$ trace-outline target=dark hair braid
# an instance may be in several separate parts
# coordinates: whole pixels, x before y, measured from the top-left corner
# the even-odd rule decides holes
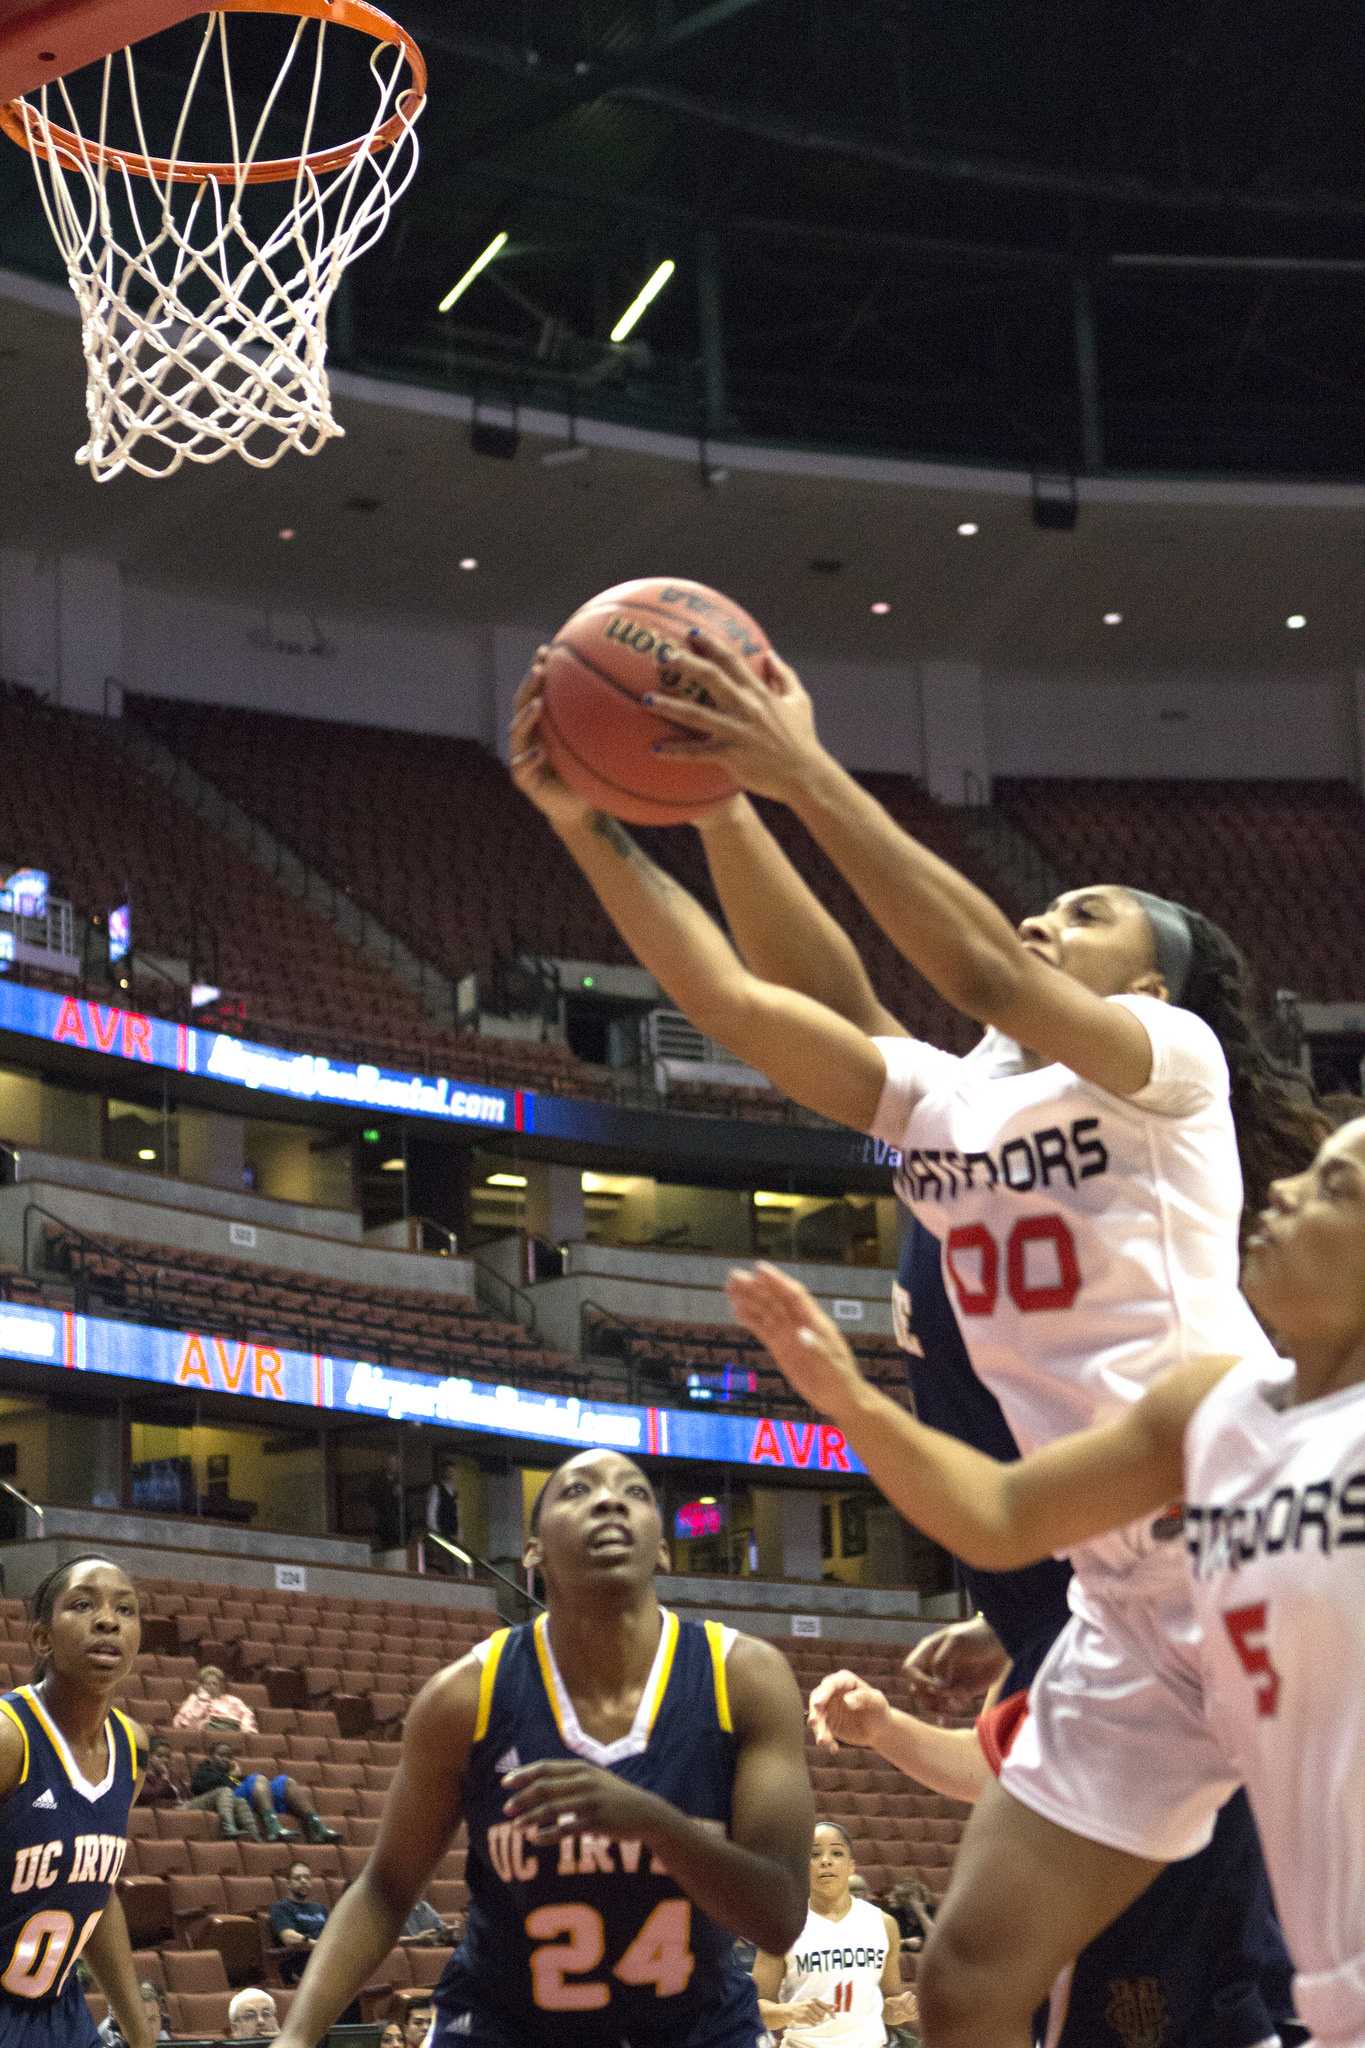
[[[1257,1021],[1252,973],[1244,954],[1221,928],[1200,913],[1181,904],[1191,934],[1192,956],[1188,979],[1179,1001],[1209,1025],[1219,1040],[1228,1062],[1231,1084],[1230,1097],[1244,1186],[1243,1229],[1264,1207],[1273,1180],[1303,1171],[1332,1127],[1302,1076],[1280,1067],[1269,1053]]]

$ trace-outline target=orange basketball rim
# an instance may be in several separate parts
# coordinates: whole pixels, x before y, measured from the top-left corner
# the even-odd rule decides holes
[[[367,0],[214,0],[211,8],[201,0],[0,0],[0,130],[33,154],[59,153],[73,163],[97,160],[140,177],[182,183],[262,184],[292,180],[302,172],[323,176],[344,167],[363,151],[373,153],[390,148],[409,132],[425,101],[429,76],[420,46],[404,27]],[[245,167],[226,162],[184,161],[92,142],[74,131],[51,121],[40,131],[21,97],[67,74],[193,18],[209,12],[285,16],[354,30],[403,52],[411,79],[389,119],[366,136],[296,157],[254,162]]]

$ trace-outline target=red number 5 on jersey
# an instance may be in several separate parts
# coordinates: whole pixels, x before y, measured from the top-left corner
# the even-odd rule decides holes
[[[1267,1628],[1267,1604],[1263,1601],[1224,1612],[1223,1619],[1227,1632],[1244,1670],[1258,1682],[1254,1696],[1258,1714],[1263,1717],[1273,1716],[1277,1712],[1280,1677],[1274,1667],[1264,1640]]]

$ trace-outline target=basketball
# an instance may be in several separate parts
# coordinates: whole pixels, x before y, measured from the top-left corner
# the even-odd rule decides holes
[[[548,653],[539,732],[550,764],[567,785],[601,809],[629,823],[663,825],[691,822],[735,793],[737,785],[721,763],[652,752],[656,741],[687,730],[639,701],[647,694],[665,694],[683,687],[673,659],[685,647],[688,630],[698,626],[752,658],[767,650],[767,638],[753,619],[727,597],[700,584],[682,579],[647,578],[614,586],[580,607],[557,633]]]

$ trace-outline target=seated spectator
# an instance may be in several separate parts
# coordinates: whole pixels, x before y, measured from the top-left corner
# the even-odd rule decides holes
[[[225,1677],[221,1667],[207,1665],[202,1668],[196,1685],[173,1717],[172,1727],[192,1732],[227,1730],[248,1733],[257,1733],[257,1722],[253,1711],[240,1697],[227,1691]]]
[[[424,2002],[416,2002],[408,2006],[403,2021],[403,2048],[422,2048],[433,2026],[435,2015],[434,2002],[429,1999]]]
[[[171,2038],[167,2013],[158,1987],[148,1979],[139,1983],[139,1993],[147,2009],[153,2037],[158,2041]],[[126,2048],[125,2038],[114,2015],[111,2011],[97,2029],[97,2038],[103,2048]]]
[[[401,1944],[443,1945],[457,1942],[462,1931],[458,1921],[446,1921],[429,1901],[419,1898],[414,1904],[403,1925],[399,1938]]]
[[[328,1907],[309,1896],[313,1873],[306,1862],[297,1859],[289,1868],[286,1894],[272,1905],[268,1916],[276,1945],[293,1952],[281,1959],[280,1970],[282,1981],[288,1984],[296,1982],[302,1974],[308,1955],[328,1918]]]
[[[228,2011],[230,2038],[234,2040],[251,2040],[272,2039],[279,2033],[279,2021],[274,1999],[267,1990],[249,1987],[239,1990],[230,2001]]]
[[[189,1788],[174,1776],[172,1766],[172,1749],[169,1740],[162,1735],[151,1739],[139,1800],[142,1805],[151,1806],[162,1805],[175,1806],[187,1804],[189,1798]]]
[[[391,2019],[384,2025],[379,2039],[378,2048],[404,2048],[404,2037],[402,2023],[396,2019]]]
[[[237,1805],[244,1802],[248,1810],[245,1828],[235,1804],[231,1822],[224,1818],[224,1836],[247,1833],[268,1841],[297,1840],[298,1830],[283,1826],[280,1816],[287,1814],[302,1821],[304,1837],[315,1845],[339,1842],[340,1834],[326,1825],[316,1811],[312,1795],[288,1773],[267,1774],[257,1771],[241,1779],[230,1740],[221,1738],[195,1772],[191,1782],[192,1804],[207,1803],[205,1796],[228,1789]]]
[[[217,1811],[224,1839],[238,1838],[283,1840],[295,1838],[293,1832],[277,1828],[274,1833],[267,1835],[259,1824],[253,1805],[248,1801],[241,1782],[232,1742],[226,1738],[220,1738],[196,1767],[191,1779],[189,1805],[195,1809]]]

